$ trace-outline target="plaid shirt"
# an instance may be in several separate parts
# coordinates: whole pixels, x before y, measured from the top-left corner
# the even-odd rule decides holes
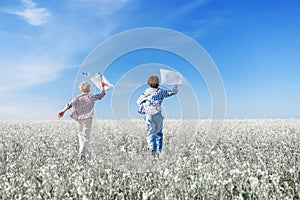
[[[153,88],[149,87],[151,88],[146,89],[144,93],[137,99],[137,104],[140,106],[139,111],[140,113],[144,114],[148,114],[153,115],[158,113],[161,112],[161,105],[163,101],[164,98],[174,95],[176,95],[178,91],[177,87],[175,87],[171,90],[164,90],[160,88]]]
[[[78,96],[69,103],[67,104],[69,110],[72,106],[74,109],[74,110],[70,116],[74,119],[76,120],[80,120],[87,119],[93,117],[94,111],[95,100],[100,100],[103,98],[104,94],[102,93],[94,95],[95,94],[82,94]]]

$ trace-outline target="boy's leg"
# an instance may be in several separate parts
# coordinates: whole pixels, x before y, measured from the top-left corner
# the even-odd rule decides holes
[[[88,152],[89,144],[90,135],[91,131],[92,122],[92,118],[88,118],[90,119],[82,120],[78,121],[80,125],[79,130],[79,136],[78,134],[79,140],[79,146],[80,144],[79,151],[79,155],[81,156],[85,156],[86,152]]]
[[[153,120],[153,116],[148,114],[146,114],[146,118],[145,118],[147,126],[147,136],[148,150],[150,150],[150,151],[154,149],[155,150],[156,150],[156,146],[155,129],[155,124]]]
[[[78,121],[79,127],[78,137],[79,145],[79,155],[80,155],[83,149],[84,141],[83,143],[83,138],[82,135],[84,134],[82,134],[84,127],[83,123],[80,121]]]
[[[163,134],[160,130],[160,132],[156,134],[156,144],[157,148],[156,150],[159,154],[162,150],[163,140]]]
[[[157,128],[156,126],[158,132],[156,134],[156,150],[159,154],[161,152],[163,143],[163,135],[162,131],[163,125],[163,117],[161,113],[160,113],[158,114],[157,114],[156,118],[155,122],[156,120],[156,124]]]

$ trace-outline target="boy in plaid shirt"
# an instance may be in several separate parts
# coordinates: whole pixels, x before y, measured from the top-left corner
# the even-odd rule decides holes
[[[159,78],[156,76],[150,76],[148,79],[149,88],[145,90],[143,94],[137,99],[137,104],[140,106],[139,111],[141,114],[145,114],[145,119],[147,126],[147,134],[148,150],[151,151],[152,156],[158,156],[162,149],[163,135],[162,131],[163,125],[163,117],[161,113],[161,105],[164,98],[172,96],[177,94],[178,90],[177,85],[171,90],[164,90],[158,87],[159,85]]]
[[[68,103],[64,109],[57,114],[59,118],[63,117],[64,113],[68,110],[73,107],[74,110],[70,116],[79,123],[79,131],[78,135],[79,143],[79,154],[81,159],[85,158],[86,153],[88,152],[89,142],[91,130],[92,122],[92,118],[94,113],[94,109],[95,101],[100,100],[105,96],[106,92],[104,88],[105,85],[104,82],[100,81],[101,88],[102,92],[98,94],[89,94],[90,92],[90,84],[87,82],[82,82],[79,86],[79,87],[81,94],[74,99],[73,98],[72,102]]]

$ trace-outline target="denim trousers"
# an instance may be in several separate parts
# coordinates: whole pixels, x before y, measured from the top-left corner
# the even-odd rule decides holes
[[[163,125],[163,117],[160,111],[159,113],[158,113],[154,115],[146,114],[145,119],[147,126],[147,136],[148,150],[154,150],[157,152],[161,152],[163,143],[163,135],[162,131]]]
[[[88,152],[90,136],[92,124],[92,118],[87,118],[89,119],[79,120],[78,119],[79,127],[79,131],[78,135],[79,143],[79,155],[84,156]]]

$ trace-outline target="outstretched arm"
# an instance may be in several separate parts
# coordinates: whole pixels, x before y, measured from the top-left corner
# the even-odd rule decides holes
[[[68,103],[63,110],[58,113],[58,117],[60,118],[64,116],[64,113],[72,107],[72,104]]]

